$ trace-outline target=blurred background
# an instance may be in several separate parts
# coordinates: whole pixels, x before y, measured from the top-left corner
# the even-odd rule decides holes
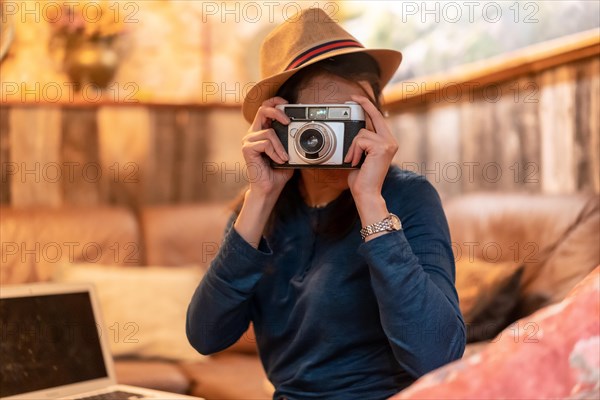
[[[456,285],[469,343],[464,358],[492,345],[491,369],[477,358],[427,382],[460,381],[457,375],[482,385],[462,385],[463,390],[489,389],[488,398],[598,398],[598,361],[584,355],[598,354],[597,303],[586,301],[550,309],[600,264],[600,1],[366,1],[0,0],[0,285],[46,281],[95,283],[98,289],[119,382],[216,399],[271,399],[273,390],[262,369],[251,327],[231,349],[203,358],[188,345],[185,335],[186,307],[199,280],[218,250],[231,209],[227,207],[244,189],[254,174],[244,166],[240,145],[249,126],[240,113],[244,95],[259,78],[258,53],[261,42],[270,30],[302,9],[319,6],[368,47],[394,48],[404,53],[399,71],[385,90],[384,113],[400,147],[394,163],[425,176],[436,187],[444,203],[456,265]],[[453,398],[482,398],[483,394],[442,390],[438,392]]]
[[[2,167],[0,203],[12,207],[115,204],[129,206],[231,200],[250,179],[241,158],[240,140],[248,127],[239,110],[245,92],[259,79],[257,55],[261,41],[271,29],[303,8],[320,6],[368,47],[396,48],[404,53],[403,64],[385,92],[389,121],[400,145],[396,163],[427,176],[444,198],[478,190],[571,193],[584,190],[600,192],[599,117],[599,29],[600,1],[506,1],[492,2],[326,1],[226,2],[163,0],[123,1],[1,1],[1,93],[0,130]]]
[[[2,109],[0,131],[3,164],[0,203],[15,206],[41,205],[154,204],[230,199],[248,184],[238,144],[247,127],[239,112],[245,92],[259,79],[257,56],[261,40],[272,28],[304,7],[321,6],[368,47],[396,48],[404,53],[404,61],[386,92],[390,121],[401,147],[396,162],[428,176],[444,197],[481,189],[568,193],[583,189],[599,191],[598,56],[599,1],[487,2],[370,2],[348,1],[307,2],[230,2],[146,0],[142,1],[80,1],[67,4],[54,1],[2,1]]]

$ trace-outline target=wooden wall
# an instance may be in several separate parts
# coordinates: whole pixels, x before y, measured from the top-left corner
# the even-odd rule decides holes
[[[499,83],[470,86],[477,89],[469,91],[455,89],[436,93],[437,98],[390,114],[390,122],[401,146],[395,161],[405,168],[414,170],[427,176],[446,197],[480,190],[503,191],[522,191],[552,193],[569,193],[577,191],[600,191],[600,57],[593,57]]]
[[[231,199],[246,185],[248,175],[241,158],[240,141],[248,127],[236,106],[172,106],[116,104],[80,107],[73,105],[24,105],[12,103],[0,107],[0,150],[1,166],[0,203],[17,207],[114,204],[133,206],[201,201],[222,201]],[[461,93],[449,91],[423,103],[398,109],[390,114],[389,121],[401,146],[395,161],[403,167],[426,175],[444,197],[481,190],[568,193],[582,190],[600,192],[600,57],[594,56],[502,82],[482,85],[476,90]]]
[[[96,107],[11,106],[2,107],[0,128],[2,165],[0,203],[18,207],[38,205],[50,206],[116,204],[131,206],[221,200],[234,197],[245,184],[242,178],[246,175],[241,163],[240,140],[247,128],[237,107],[222,107],[216,108],[136,105],[128,106],[120,105]]]

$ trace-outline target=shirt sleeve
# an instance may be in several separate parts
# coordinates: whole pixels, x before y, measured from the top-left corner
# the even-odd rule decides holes
[[[458,297],[454,284],[455,276],[455,267],[448,226],[436,189],[423,177],[409,184],[397,201],[388,200],[388,209],[399,216],[404,230],[387,233],[360,245],[358,251],[365,259],[369,266],[372,286],[378,302],[381,323],[397,360],[406,371],[417,377],[461,357],[464,351],[466,338],[464,320],[459,308]]]
[[[248,328],[250,320],[250,302],[254,289],[264,272],[264,268],[272,254],[271,250],[266,240],[262,237],[257,250],[253,247],[240,236],[233,226],[235,216],[231,217],[220,248],[192,297],[187,310],[186,327],[186,333],[189,343],[199,352],[206,355],[220,351],[234,344]]]

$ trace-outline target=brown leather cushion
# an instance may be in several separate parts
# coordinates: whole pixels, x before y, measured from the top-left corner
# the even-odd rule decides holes
[[[181,367],[191,381],[192,395],[206,398],[206,400],[259,400],[272,398],[272,391],[261,363],[257,356],[230,353],[226,352],[211,356],[207,362],[197,363],[182,363]]]
[[[166,391],[176,393],[187,394],[190,388],[190,382],[177,364],[164,361],[158,361],[127,359],[119,360],[118,358],[115,362],[115,372],[118,383]]]
[[[536,279],[532,281],[524,291],[524,298],[517,311],[516,318],[520,318],[531,313],[545,305],[562,300],[572,288],[600,262],[600,214],[597,209],[593,213],[583,216],[581,222],[557,245],[541,268]]]
[[[218,251],[227,221],[232,211],[221,204],[199,204],[197,205],[159,206],[141,209],[140,222],[145,246],[146,264],[168,266],[187,265],[191,264],[207,266]]]
[[[480,193],[461,196],[451,199],[444,206],[449,225],[456,258],[473,256],[490,262],[503,261],[512,261],[523,264],[522,288],[518,308],[527,314],[549,302],[548,291],[566,293],[575,281],[581,279],[598,264],[598,224],[590,222],[599,214],[599,197],[595,194],[548,195],[521,193],[506,194],[489,193]]]
[[[41,208],[29,209],[17,209],[2,207],[0,211],[0,237],[2,249],[0,281],[2,284],[11,283],[21,283],[50,280],[55,265],[69,262],[120,265],[139,265],[142,257],[136,220],[133,214],[123,208],[84,208],[50,209]]]
[[[224,234],[226,224],[232,213],[230,208],[221,204],[195,204],[193,205],[161,206],[149,207],[142,209],[140,217],[146,252],[146,263],[150,265],[174,266],[196,264],[206,269],[217,253]],[[251,325],[248,330],[235,344],[224,351],[253,354],[257,354],[256,342]]]

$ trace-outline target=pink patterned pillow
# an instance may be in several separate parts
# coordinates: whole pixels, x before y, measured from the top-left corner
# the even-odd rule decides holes
[[[422,377],[412,385],[389,400],[412,399],[538,399],[547,398],[600,399],[600,265],[570,292],[563,301],[546,307],[512,324],[499,334],[481,352],[442,367]]]

